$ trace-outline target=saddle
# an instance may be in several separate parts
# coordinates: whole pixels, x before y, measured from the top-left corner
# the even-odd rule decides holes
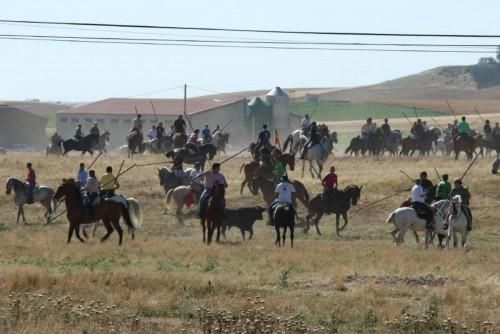
[[[276,218],[277,212],[281,209],[285,210],[286,211],[291,210],[291,205],[287,203],[279,202],[278,202],[274,204],[272,208],[272,213],[273,222]]]
[[[430,218],[427,216],[427,212],[425,207],[424,204],[411,203],[410,207],[416,212],[417,217],[424,220],[428,220]]]

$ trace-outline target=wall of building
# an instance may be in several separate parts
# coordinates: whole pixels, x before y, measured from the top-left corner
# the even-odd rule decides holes
[[[10,146],[14,144],[24,144],[39,149],[45,148],[47,144],[48,140],[45,130],[48,120],[21,110],[15,109],[9,109],[7,110],[0,110],[0,146],[8,148]]]

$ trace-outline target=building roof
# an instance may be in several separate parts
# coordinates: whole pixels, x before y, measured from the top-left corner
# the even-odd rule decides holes
[[[268,96],[286,96],[287,94],[279,87],[275,87],[275,88],[268,92],[267,95]]]
[[[155,112],[159,115],[178,115],[183,114],[184,108],[184,99],[142,99],[120,98],[109,98],[104,100],[99,101],[73,108],[61,111],[58,113],[83,114],[136,114],[136,108],[138,113],[142,114],[153,115]],[[244,99],[231,97],[226,99],[218,99],[210,97],[196,97],[187,99],[186,108],[187,114],[193,114],[203,112],[242,101]]]
[[[48,119],[39,115],[29,112],[25,110],[20,109],[7,104],[0,104],[0,117],[3,113],[4,115],[7,111],[11,115],[12,112],[17,113],[24,113],[34,118],[41,120],[47,121]]]

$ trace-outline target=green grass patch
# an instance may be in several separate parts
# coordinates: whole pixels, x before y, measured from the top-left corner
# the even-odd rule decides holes
[[[348,103],[325,101],[320,101],[316,109],[316,103],[310,102],[294,102],[290,103],[290,112],[302,116],[306,114],[313,114],[312,119],[322,122],[337,121],[363,120],[369,117],[376,119],[391,118],[403,118],[403,113],[410,117],[415,117],[415,112],[413,108],[406,106],[375,103]],[[439,116],[446,115],[446,113],[430,109],[416,108],[419,117]]]

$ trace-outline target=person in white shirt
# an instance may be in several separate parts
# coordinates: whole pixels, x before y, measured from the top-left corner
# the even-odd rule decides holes
[[[282,178],[280,183],[276,187],[275,192],[278,196],[271,204],[268,209],[271,225],[273,225],[273,212],[278,204],[288,204],[291,210],[295,213],[295,208],[296,204],[295,193],[296,191],[292,183],[290,183],[288,178],[285,174]]]
[[[311,122],[310,118],[308,114],[306,114],[301,122],[301,127],[303,131],[307,133],[310,127],[311,123]]]
[[[421,184],[421,180],[417,179],[414,186],[412,187],[410,196],[411,198],[411,207],[416,211],[418,216],[426,220],[426,225],[427,229],[432,230],[434,221],[434,215],[433,211],[425,202],[426,197],[426,193],[423,188]]]
[[[189,174],[189,181],[195,183],[199,183],[197,184],[203,185],[203,177],[200,175],[202,174],[201,167],[201,163],[197,162],[196,162],[194,166],[194,168],[190,169]]]
[[[150,140],[152,140],[156,138],[157,137],[157,133],[155,125],[152,125],[151,129],[148,131],[147,136]]]

